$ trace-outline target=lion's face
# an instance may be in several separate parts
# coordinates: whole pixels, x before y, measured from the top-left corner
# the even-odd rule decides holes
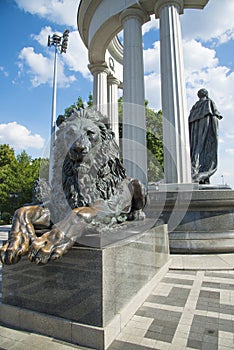
[[[117,184],[126,178],[125,171],[118,158],[119,149],[115,141],[114,135],[108,124],[108,120],[97,112],[92,110],[85,111],[75,111],[60,124],[57,133],[54,150],[54,162],[52,184],[53,189],[52,194],[54,221],[58,221],[65,217],[71,208],[75,208],[89,205],[100,199],[109,199],[115,192]]]
[[[90,155],[90,153],[94,153],[97,151],[98,147],[102,142],[101,132],[99,127],[92,121],[87,119],[83,119],[78,122],[74,121],[69,123],[65,128],[64,133],[64,139],[65,145],[68,151],[70,159],[78,162],[82,162],[85,156]]]

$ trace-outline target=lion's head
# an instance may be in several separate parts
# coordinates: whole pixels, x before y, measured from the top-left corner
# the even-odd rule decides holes
[[[54,161],[52,185],[52,199],[54,210],[54,221],[62,219],[71,209],[82,206],[87,206],[100,198],[104,199],[108,199],[115,193],[116,185],[126,177],[124,169],[118,158],[119,149],[116,143],[114,134],[109,127],[106,118],[102,116],[99,112],[91,110],[83,110],[79,111],[74,109],[69,117],[63,119],[57,132],[57,137],[54,149]]]

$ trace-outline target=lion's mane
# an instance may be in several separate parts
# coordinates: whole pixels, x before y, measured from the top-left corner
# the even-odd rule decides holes
[[[73,110],[70,116],[63,121],[58,130],[54,148],[54,160],[52,184],[51,199],[52,205],[50,209],[52,212],[52,221],[56,222],[62,219],[74,208],[83,206],[87,206],[99,199],[108,199],[115,194],[117,184],[121,182],[126,176],[125,171],[119,159],[118,154],[119,150],[115,140],[114,134],[109,127],[107,120],[100,112],[90,110]],[[82,162],[78,163],[72,160],[64,143],[64,130],[74,123],[79,123],[83,118],[87,119],[96,125],[100,129],[101,140],[97,146],[97,150],[94,157],[88,154]]]

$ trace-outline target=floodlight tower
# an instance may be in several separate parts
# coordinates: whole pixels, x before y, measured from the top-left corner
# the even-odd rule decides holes
[[[54,64],[53,83],[52,107],[51,128],[51,133],[50,138],[51,136],[50,145],[50,153],[49,174],[49,183],[51,184],[52,177],[53,163],[53,150],[55,139],[56,116],[56,107],[57,85],[57,53],[66,53],[66,52],[68,45],[69,30],[67,29],[66,29],[63,34],[57,32],[52,35],[53,36],[48,35],[48,45],[49,47],[54,46],[55,48]]]

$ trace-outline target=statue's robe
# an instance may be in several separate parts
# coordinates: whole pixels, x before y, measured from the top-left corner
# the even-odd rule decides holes
[[[197,182],[203,184],[208,184],[210,176],[214,174],[217,169],[217,161],[218,139],[218,119],[223,119],[217,108],[215,104],[209,97],[204,97],[197,101],[190,111],[189,120],[190,151],[191,162],[192,168],[192,176],[193,182]]]

